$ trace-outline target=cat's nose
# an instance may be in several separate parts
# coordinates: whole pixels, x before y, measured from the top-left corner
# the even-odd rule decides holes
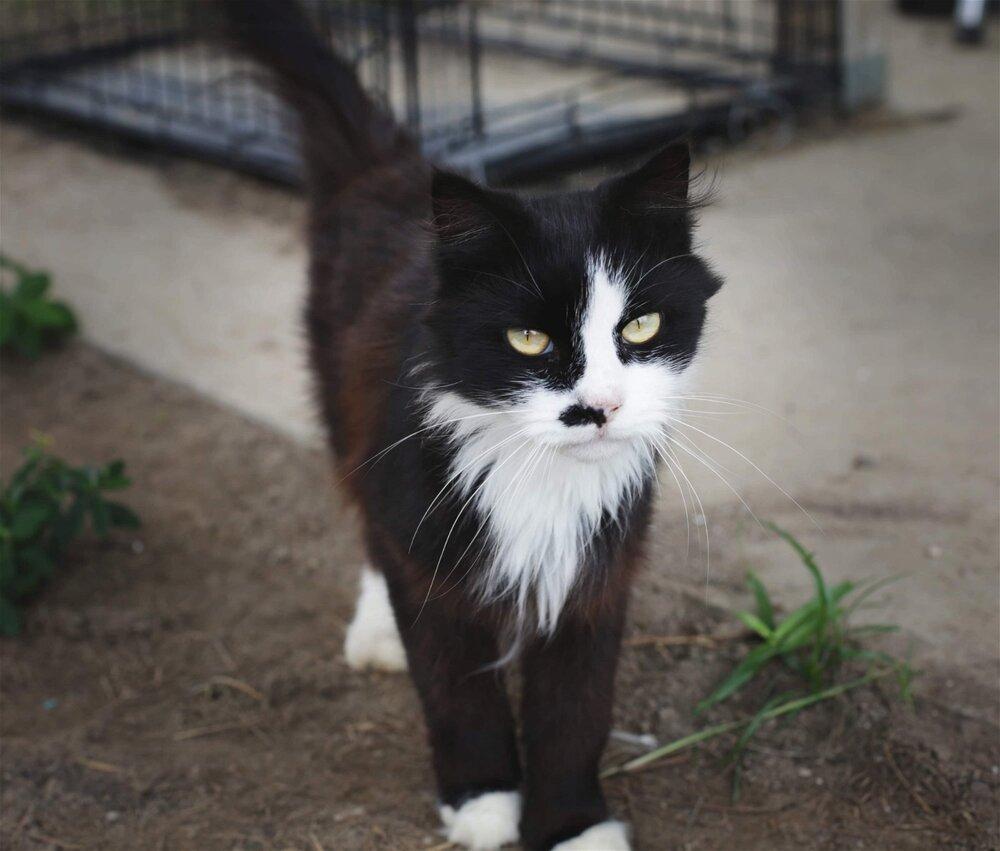
[[[606,419],[610,419],[622,406],[622,400],[619,395],[611,393],[612,394],[605,394],[585,395],[582,399],[583,406],[601,412]]]
[[[591,398],[584,398],[581,403],[570,406],[563,411],[558,419],[568,426],[596,424],[599,428],[606,424],[621,407],[621,399],[613,397],[595,397]]]

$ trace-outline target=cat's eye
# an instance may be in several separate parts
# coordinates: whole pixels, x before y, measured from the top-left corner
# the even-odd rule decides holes
[[[543,332],[531,329],[511,328],[506,331],[506,338],[511,347],[520,354],[532,357],[542,355],[551,349],[550,337]]]
[[[626,324],[620,332],[622,337],[630,344],[640,344],[648,342],[658,333],[661,323],[661,316],[657,311],[637,317]]]

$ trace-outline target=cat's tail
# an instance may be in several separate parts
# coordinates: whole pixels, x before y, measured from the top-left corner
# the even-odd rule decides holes
[[[311,185],[323,192],[334,192],[359,174],[417,151],[416,142],[365,94],[352,68],[323,41],[297,3],[292,0],[243,0],[220,3],[225,12],[227,36],[240,49],[274,73],[280,95],[297,111],[301,125],[301,147]]]

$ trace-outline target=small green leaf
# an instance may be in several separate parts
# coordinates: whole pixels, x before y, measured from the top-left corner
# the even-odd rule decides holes
[[[10,527],[10,535],[16,541],[22,541],[30,539],[36,535],[43,525],[53,515],[53,506],[47,502],[36,502],[23,503],[16,511],[12,519]]]
[[[72,310],[65,304],[61,302],[52,302],[49,306],[50,321],[49,325],[52,329],[57,330],[62,334],[67,334],[76,331],[78,327],[76,316]]]
[[[85,502],[78,497],[72,503],[69,508],[59,519],[55,524],[53,530],[53,545],[56,555],[60,554],[68,544],[79,532],[85,516]]]
[[[123,461],[116,459],[99,472],[98,479],[98,487],[102,490],[120,490],[126,488],[131,484],[131,480],[125,475],[125,465]]]
[[[752,613],[740,611],[734,614],[746,626],[766,640],[772,635],[772,630],[764,621]]]
[[[747,576],[747,581],[754,595],[757,605],[757,613],[760,619],[773,631],[775,625],[774,612],[772,603],[765,587],[757,575],[752,571],[748,571]]]
[[[49,288],[51,281],[50,277],[47,273],[39,272],[22,272],[14,293],[15,298],[22,301],[32,301],[41,298]]]
[[[95,532],[99,537],[104,538],[108,537],[111,521],[107,503],[98,496],[93,496],[88,501],[88,506],[90,510],[91,521]]]

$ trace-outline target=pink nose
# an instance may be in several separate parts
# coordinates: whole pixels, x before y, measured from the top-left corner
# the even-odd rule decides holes
[[[584,396],[583,401],[583,405],[589,408],[599,410],[609,419],[621,408],[623,401],[620,396],[608,394],[600,394],[602,395]]]

